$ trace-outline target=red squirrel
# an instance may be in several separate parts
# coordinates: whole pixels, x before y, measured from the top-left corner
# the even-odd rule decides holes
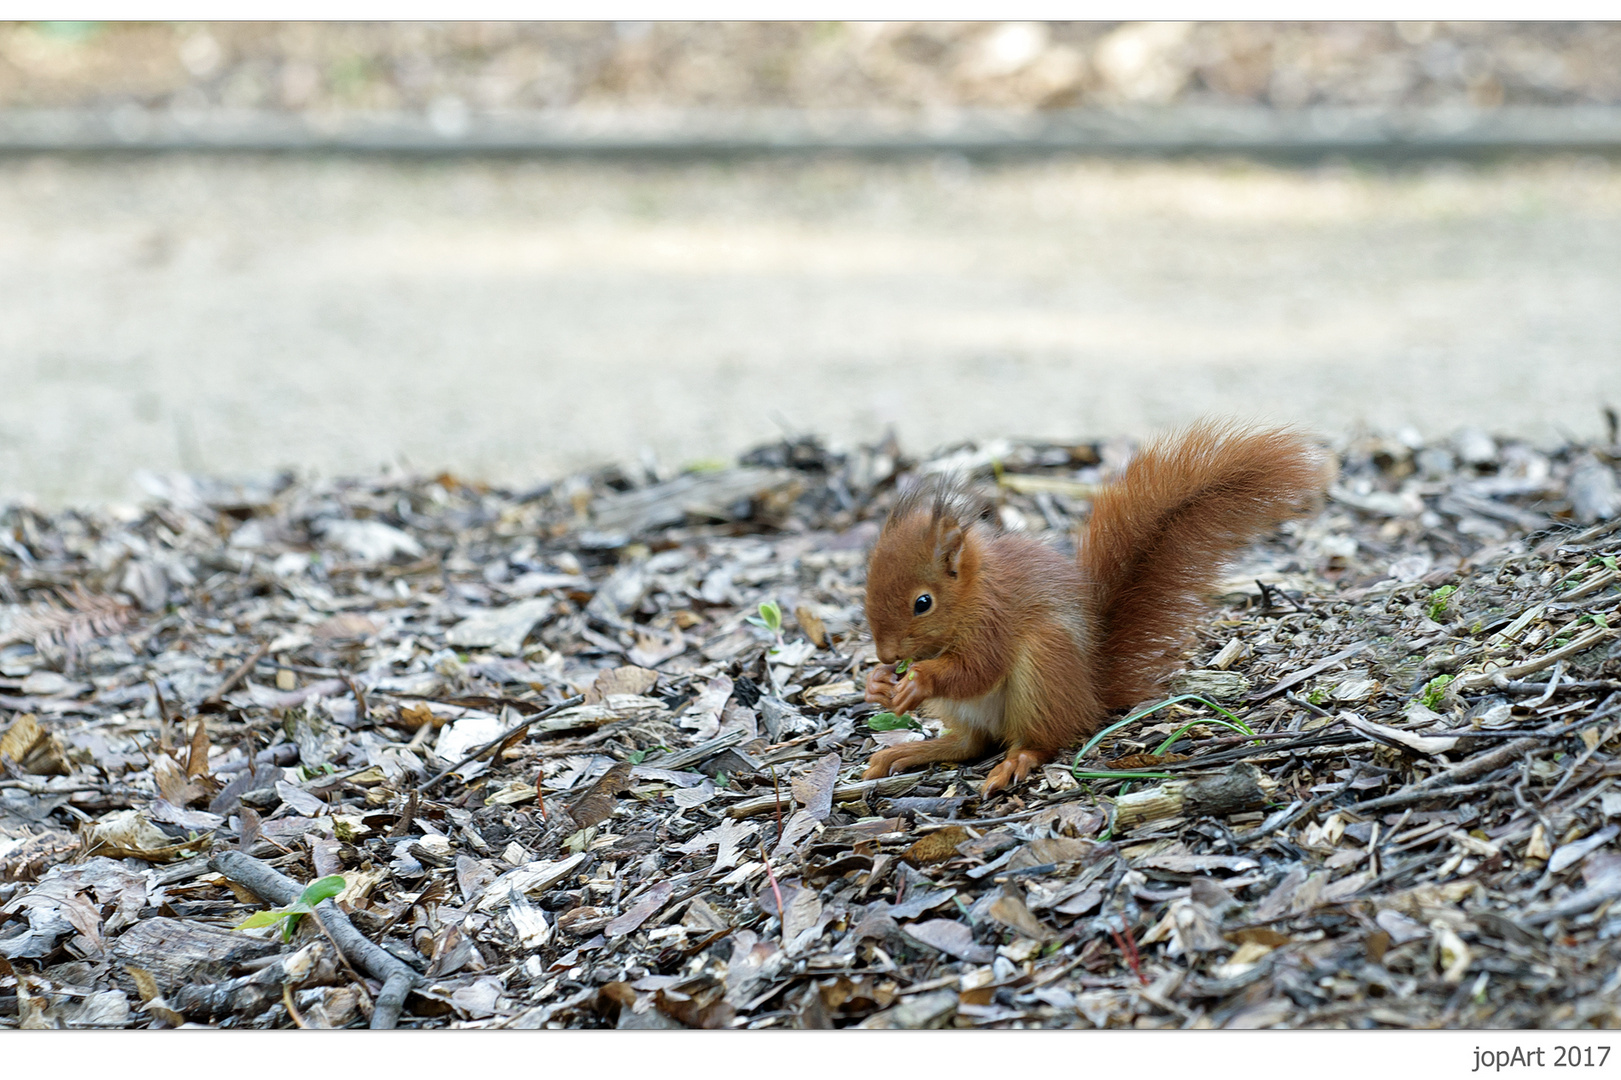
[[[982,785],[985,796],[1019,782],[1066,747],[1097,730],[1104,715],[1144,701],[1177,664],[1178,653],[1226,561],[1264,531],[1314,506],[1331,476],[1328,458],[1296,431],[1207,421],[1142,448],[1115,482],[1098,492],[1074,562],[1035,538],[1002,530],[987,503],[950,481],[930,480],[897,500],[870,555],[865,608],[881,664],[868,677],[865,698],[901,716],[925,705],[947,725],[941,737],[891,746],[871,755],[866,779],[925,763],[974,761],[999,748],[1007,752]]]

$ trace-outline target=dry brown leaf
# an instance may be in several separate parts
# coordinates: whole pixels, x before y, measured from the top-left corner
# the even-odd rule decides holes
[[[841,762],[840,756],[836,753],[830,753],[821,759],[806,773],[792,781],[791,788],[794,798],[802,804],[810,815],[817,821],[825,820],[832,811],[832,796]]]
[[[186,807],[210,794],[206,788],[189,777],[187,771],[167,753],[160,751],[153,760],[154,780],[161,797],[176,807]]]
[[[801,605],[795,607],[794,612],[795,617],[801,629],[810,640],[819,648],[827,648],[827,638],[825,625],[822,619],[808,607]]]
[[[315,625],[309,632],[311,637],[317,641],[332,642],[348,640],[363,639],[376,633],[379,627],[376,621],[367,615],[357,612],[340,612]]]
[[[57,590],[66,608],[50,602],[40,602],[20,611],[11,619],[9,628],[0,632],[0,646],[15,642],[31,642],[43,652],[53,648],[63,648],[70,657],[75,656],[95,637],[119,632],[133,619],[135,611],[132,606],[115,598],[92,594],[76,583],[72,591]]]
[[[666,880],[652,886],[637,903],[623,914],[609,922],[603,932],[610,939],[622,937],[635,931],[648,919],[662,909],[674,892],[674,885]]]
[[[399,715],[402,726],[413,730],[428,726],[436,730],[448,723],[449,719],[436,714],[425,704],[418,703],[400,707]]]
[[[41,775],[69,775],[71,771],[60,741],[40,724],[34,713],[23,713],[17,717],[0,738],[0,756],[8,758],[25,772]]]
[[[1022,898],[1005,890],[985,909],[992,918],[1024,936],[1040,942],[1045,942],[1057,937],[1056,933],[1037,918],[1029,909]]]
[[[900,858],[915,868],[945,861],[957,855],[957,845],[969,839],[968,831],[960,826],[950,826],[932,832],[921,838],[901,853]]]
[[[658,673],[647,668],[636,666],[623,666],[601,671],[585,693],[585,705],[600,703],[610,695],[619,694],[646,695],[657,683]]]
[[[207,732],[205,719],[198,715],[191,739],[187,759],[186,774],[189,779],[208,774],[208,761],[211,749],[210,739]]]
[[[569,816],[582,828],[588,828],[608,819],[613,815],[620,794],[630,789],[634,767],[630,762],[619,762],[610,768],[587,792],[568,807]]]
[[[995,957],[994,949],[974,942],[971,928],[962,922],[946,919],[937,919],[907,924],[901,928],[904,934],[916,941],[954,957],[974,963],[988,963]]]
[[[131,857],[150,862],[163,863],[189,856],[207,848],[211,842],[211,833],[192,840],[178,842],[160,830],[140,810],[130,809],[109,814],[98,822],[85,826],[81,835],[85,857],[103,855],[115,858]]]

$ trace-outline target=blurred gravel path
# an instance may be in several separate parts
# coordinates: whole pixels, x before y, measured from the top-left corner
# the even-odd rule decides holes
[[[986,167],[961,162],[692,164],[651,167],[475,161],[412,163],[293,158],[45,159],[0,161],[0,499],[30,494],[46,502],[128,496],[135,468],[241,474],[288,465],[339,473],[393,460],[522,484],[650,447],[664,465],[730,454],[792,426],[847,440],[876,437],[888,423],[915,449],[965,437],[1013,433],[1057,437],[1135,432],[1213,412],[1267,415],[1335,432],[1361,424],[1441,433],[1466,423],[1534,436],[1601,431],[1600,405],[1621,405],[1621,163],[1580,160],[1387,172],[1201,163],[1044,162]]]

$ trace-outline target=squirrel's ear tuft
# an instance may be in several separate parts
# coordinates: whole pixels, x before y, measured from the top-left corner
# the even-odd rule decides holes
[[[937,563],[949,577],[956,577],[959,572],[964,541],[964,530],[962,524],[953,516],[944,516],[935,521],[935,558]]]

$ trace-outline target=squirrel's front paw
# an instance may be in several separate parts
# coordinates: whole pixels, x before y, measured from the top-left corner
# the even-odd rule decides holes
[[[932,669],[924,667],[922,663],[914,663],[905,675],[899,679],[890,696],[890,710],[898,715],[906,715],[933,696],[931,675]]]
[[[869,674],[865,689],[865,701],[878,704],[889,709],[897,683],[894,665],[879,665]]]

